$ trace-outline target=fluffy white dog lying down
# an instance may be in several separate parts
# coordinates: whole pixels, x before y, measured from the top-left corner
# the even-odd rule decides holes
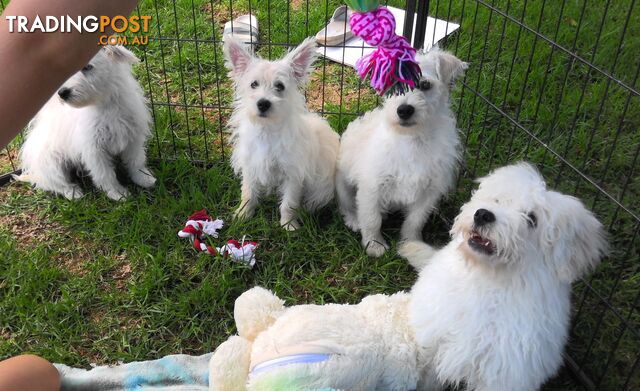
[[[233,114],[230,120],[233,136],[232,164],[234,171],[242,176],[241,195],[241,204],[236,213],[238,218],[247,218],[253,215],[261,194],[275,191],[282,197],[280,207],[280,224],[287,229],[293,230],[299,227],[296,212],[302,207],[312,210],[328,203],[333,197],[335,188],[334,184],[335,168],[339,147],[339,137],[322,117],[308,111],[304,97],[300,90],[305,84],[316,56],[314,39],[308,39],[280,60],[268,61],[254,56],[247,51],[243,43],[228,35],[225,39],[224,51],[229,74],[234,81],[236,97]]]
[[[435,48],[418,58],[423,75],[418,88],[402,96],[396,96],[386,99],[383,106],[350,123],[342,138],[336,178],[336,185],[341,211],[348,226],[355,231],[360,231],[363,245],[370,256],[381,256],[388,246],[380,231],[383,215],[391,211],[401,210],[406,215],[401,230],[401,240],[422,240],[422,230],[427,219],[441,198],[452,189],[460,157],[459,140],[455,117],[449,106],[449,95],[455,79],[464,73],[467,64],[448,53]]]
[[[98,52],[84,68],[72,76],[43,107],[29,125],[27,137],[20,151],[22,174],[16,179],[33,183],[37,188],[58,193],[70,199],[83,196],[79,186],[71,181],[71,170],[80,168],[86,170],[96,186],[105,192],[109,198],[116,200],[126,197],[130,192],[117,181],[113,158],[119,154],[132,180],[137,185],[147,188],[154,185],[155,179],[146,165],[145,144],[150,135],[151,117],[141,88],[131,72],[131,65],[139,61],[132,52],[121,46],[107,46]]]
[[[256,287],[236,299],[234,315],[238,333],[219,346],[210,361],[210,390],[315,390],[325,388],[344,390],[438,390],[449,384],[466,384],[468,389],[483,391],[519,391],[536,390],[560,367],[569,324],[571,282],[596,265],[606,250],[602,226],[590,212],[575,198],[546,189],[543,179],[532,166],[523,163],[498,169],[480,181],[480,187],[462,208],[451,231],[452,241],[438,252],[421,242],[408,242],[400,250],[421,273],[410,293],[368,296],[356,305],[302,305],[285,308],[282,301],[265,289]]]

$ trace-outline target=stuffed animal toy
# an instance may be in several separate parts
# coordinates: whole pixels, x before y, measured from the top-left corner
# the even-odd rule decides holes
[[[241,295],[235,302],[234,316],[239,335],[231,337],[217,348],[210,362],[210,391],[267,390],[375,390],[379,389],[408,391],[416,388],[419,375],[418,351],[407,317],[409,293],[398,293],[391,296],[381,295],[369,296],[357,305],[302,305],[285,308],[282,300],[264,288],[256,287]]]

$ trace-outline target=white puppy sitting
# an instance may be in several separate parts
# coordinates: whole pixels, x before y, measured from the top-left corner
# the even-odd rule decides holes
[[[400,253],[422,272],[411,293],[410,320],[418,344],[430,359],[431,381],[443,384],[466,383],[469,389],[486,391],[515,390],[536,390],[560,368],[562,361],[562,352],[568,337],[571,283],[595,266],[606,251],[607,246],[601,224],[576,198],[546,189],[544,180],[532,166],[523,163],[495,170],[491,175],[479,180],[480,185],[470,201],[462,207],[451,230],[452,242],[436,253],[424,243],[410,242],[401,247]]]
[[[139,61],[132,52],[121,46],[107,46],[99,51],[83,69],[72,76],[43,107],[29,125],[27,137],[20,151],[22,174],[17,179],[33,183],[37,188],[61,194],[70,199],[83,196],[78,185],[73,183],[70,176],[72,169],[85,169],[96,186],[105,192],[109,198],[116,200],[126,197],[130,192],[117,181],[113,158],[120,156],[133,182],[142,187],[152,187],[156,180],[146,166],[145,144],[150,135],[151,118],[141,87],[132,74],[131,65]]]
[[[333,198],[335,169],[339,146],[339,137],[321,117],[308,111],[304,97],[300,90],[305,84],[313,62],[316,57],[314,40],[309,38],[279,61],[269,61],[255,57],[249,53],[241,42],[232,37],[226,37],[224,48],[226,62],[235,85],[236,94],[235,107],[230,123],[233,133],[233,145],[232,164],[235,171],[242,176],[241,204],[236,213],[239,218],[252,217],[261,194],[277,191],[282,198],[280,206],[280,224],[289,230],[299,228],[296,212],[301,206],[311,210],[326,204]]]
[[[449,107],[449,94],[454,81],[467,68],[467,64],[450,54],[436,48],[418,58],[423,76],[417,88],[403,96],[396,96],[386,99],[383,106],[350,123],[342,137],[336,182],[341,211],[348,226],[355,231],[360,231],[363,245],[370,256],[381,256],[388,246],[380,231],[383,215],[391,211],[400,210],[406,214],[401,230],[401,240],[422,240],[422,230],[428,217],[439,201],[453,186],[460,156],[458,135],[455,117]]]
[[[480,188],[462,209],[451,232],[453,241],[437,252],[422,242],[409,242],[400,249],[421,272],[411,292],[369,296],[356,305],[304,305],[284,307],[282,300],[263,288],[250,289],[236,300],[234,314],[238,332],[217,348],[210,361],[210,390],[316,390],[323,389],[352,390],[439,390],[446,384],[466,383],[467,389],[481,391],[525,391],[538,389],[560,366],[569,324],[571,282],[597,264],[606,248],[601,224],[577,199],[546,189],[542,178],[530,165],[520,164],[499,169],[481,181]]]

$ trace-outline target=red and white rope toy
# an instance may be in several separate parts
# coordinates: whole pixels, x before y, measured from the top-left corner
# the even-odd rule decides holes
[[[218,230],[222,228],[224,224],[223,220],[217,219],[213,220],[207,213],[205,208],[190,215],[184,228],[178,232],[178,236],[182,238],[190,238],[195,248],[199,251],[205,252],[213,255],[217,254],[217,250],[214,248],[206,244],[203,239],[208,235],[217,238],[218,236]]]
[[[250,241],[246,241],[244,239],[240,242],[236,240],[229,240],[224,246],[217,248],[218,252],[223,256],[231,256],[235,260],[246,264],[251,267],[255,266],[256,261],[255,254],[255,250],[258,246],[257,242]]]
[[[244,263],[251,267],[256,264],[255,251],[258,246],[257,242],[241,240],[243,241],[229,240],[224,246],[215,248],[206,244],[203,239],[207,236],[211,236],[215,238],[219,236],[218,230],[222,228],[224,224],[223,220],[219,219],[212,219],[208,214],[205,208],[194,213],[190,216],[183,229],[178,232],[178,236],[182,238],[190,238],[196,250],[213,255],[219,254],[224,257],[230,257],[234,260]]]

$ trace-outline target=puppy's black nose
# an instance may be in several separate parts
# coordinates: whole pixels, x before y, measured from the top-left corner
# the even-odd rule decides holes
[[[59,97],[64,100],[66,101],[70,96],[71,94],[71,89],[67,88],[61,88],[58,92]]]
[[[257,106],[260,112],[263,113],[267,111],[271,106],[271,102],[268,100],[264,99],[260,99],[257,103]]]
[[[491,223],[495,221],[495,216],[492,212],[485,209],[479,209],[475,212],[474,217],[474,222],[476,226],[483,226],[483,225]]]
[[[414,114],[415,110],[414,106],[406,104],[401,104],[397,109],[397,113],[399,118],[406,120],[408,119]]]

